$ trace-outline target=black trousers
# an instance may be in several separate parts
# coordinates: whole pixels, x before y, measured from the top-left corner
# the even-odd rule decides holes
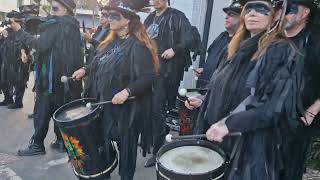
[[[32,137],[35,142],[36,143],[42,145],[44,144],[44,140],[48,132],[49,125],[51,117],[52,117],[55,110],[59,108],[59,106],[55,104],[53,100],[48,96],[40,94],[38,94],[36,99],[35,106],[34,127],[34,133]],[[62,137],[58,128],[55,124],[54,127],[54,131],[58,139],[62,139]]]
[[[152,112],[153,132],[153,154],[156,154],[161,147],[164,143],[165,139],[165,137],[169,131],[169,129],[166,124],[166,112],[167,110],[171,110],[175,106],[176,98],[179,86],[179,83],[170,81],[170,79],[168,78],[163,77],[159,76],[156,80],[153,87],[154,87],[153,96]]]
[[[20,105],[24,104],[23,103],[23,99],[25,91],[25,86],[16,86],[14,87],[15,91],[14,89],[15,98],[14,100],[15,104]]]
[[[3,83],[2,86],[2,91],[4,95],[4,101],[12,101],[13,103],[13,87],[6,83]]]

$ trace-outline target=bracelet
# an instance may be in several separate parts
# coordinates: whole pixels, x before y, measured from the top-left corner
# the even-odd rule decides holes
[[[306,115],[310,117],[315,118],[315,115],[314,114],[309,112],[310,111],[306,111]]]
[[[314,116],[315,116],[317,115],[307,110],[306,111],[306,112]]]
[[[129,95],[129,97],[132,95],[131,90],[129,88],[125,88],[127,91]]]

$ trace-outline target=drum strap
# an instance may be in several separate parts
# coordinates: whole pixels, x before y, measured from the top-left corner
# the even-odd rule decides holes
[[[238,151],[238,149],[242,149],[244,139],[241,135],[237,140],[231,154],[230,159],[231,168],[228,178],[228,180],[232,179],[232,178],[237,170],[238,169],[239,159],[241,152],[242,151]]]

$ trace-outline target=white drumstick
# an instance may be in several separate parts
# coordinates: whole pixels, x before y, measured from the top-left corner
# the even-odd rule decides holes
[[[67,83],[70,79],[74,79],[72,77],[62,76],[61,79],[62,84],[63,83]]]
[[[183,88],[181,88],[181,90],[180,88],[178,92],[180,96],[185,97],[186,97],[187,93],[187,89]]]
[[[112,101],[105,101],[103,102],[95,103],[91,104],[93,103],[87,103],[86,106],[88,108],[92,108],[92,107],[101,105],[108,104],[112,103]],[[131,97],[130,97],[126,100],[132,100],[136,98],[133,96]]]

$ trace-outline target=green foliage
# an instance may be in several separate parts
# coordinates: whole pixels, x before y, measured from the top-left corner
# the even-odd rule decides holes
[[[311,151],[309,157],[308,156],[308,161],[307,163],[309,167],[313,169],[320,170],[320,138],[316,138],[313,143],[311,147]]]

